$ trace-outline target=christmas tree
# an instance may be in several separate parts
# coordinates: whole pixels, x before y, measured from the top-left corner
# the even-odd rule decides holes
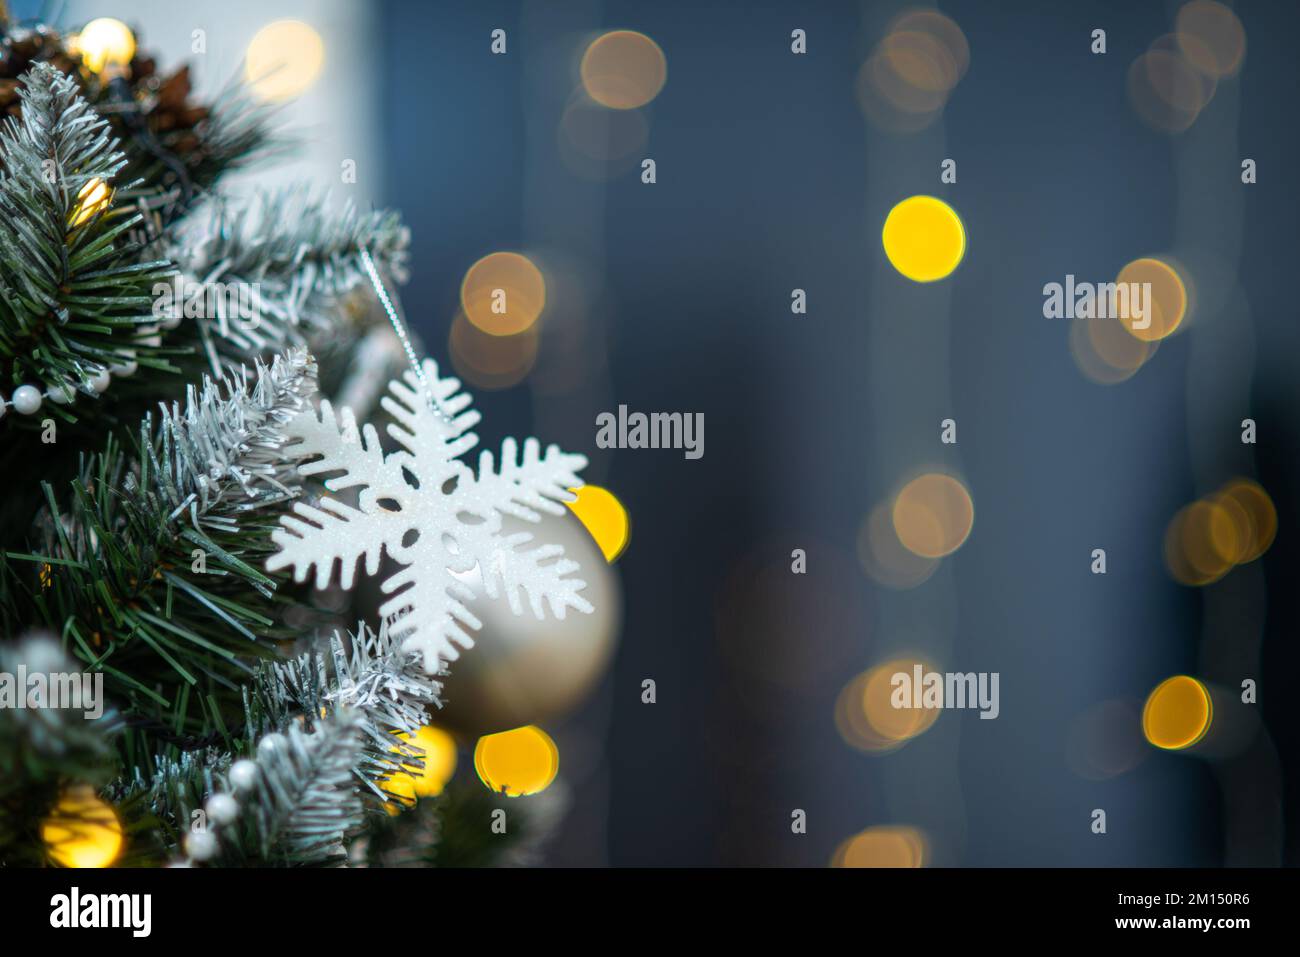
[[[334,209],[325,199],[301,190],[238,203],[221,192],[228,172],[278,153],[271,112],[235,85],[209,103],[194,100],[186,68],[164,75],[130,38],[65,36],[45,26],[12,25],[0,14],[0,367],[0,436],[6,487],[0,519],[0,864],[266,865],[483,863],[512,842],[485,847],[458,822],[481,811],[482,790],[412,809],[431,775],[428,726],[446,670],[480,624],[465,602],[477,593],[507,596],[515,612],[590,611],[573,561],[502,520],[533,522],[571,499],[583,458],[513,440],[469,466],[460,458],[476,444],[468,397],[429,360],[419,362],[392,293],[406,273],[407,233],[395,213]],[[379,573],[381,555],[397,562],[377,613],[353,608],[349,593],[362,557],[367,574]],[[356,344],[389,335],[380,382],[409,362],[374,410],[375,357]],[[357,426],[371,412],[388,418],[389,450],[373,425]],[[353,611],[355,628],[332,626]]]

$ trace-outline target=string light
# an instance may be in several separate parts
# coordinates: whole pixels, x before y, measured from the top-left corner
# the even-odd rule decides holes
[[[78,36],[75,45],[81,55],[83,64],[94,73],[101,74],[117,71],[129,64],[135,53],[136,45],[133,33],[123,22],[113,18],[98,18],[87,23]]]
[[[41,836],[47,846],[50,857],[60,865],[73,868],[100,868],[109,866],[117,859],[123,844],[122,827],[112,807],[100,799],[89,786],[80,785],[70,788],[61,795],[53,813],[42,823]]]
[[[111,189],[101,178],[94,178],[85,183],[78,192],[77,203],[71,214],[71,226],[75,228],[81,225],[103,209],[107,208],[111,200]]]

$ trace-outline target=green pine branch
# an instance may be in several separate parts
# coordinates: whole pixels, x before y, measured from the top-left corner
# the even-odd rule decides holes
[[[305,408],[315,388],[315,363],[304,350],[295,350],[266,365],[191,390],[185,404],[164,409],[157,426],[147,416],[129,449],[111,437],[102,452],[84,456],[79,476],[64,491],[45,484],[46,508],[35,519],[35,535],[24,552],[8,551],[0,564],[0,623],[10,631],[38,622],[65,639],[88,668],[103,671],[112,694],[175,708],[175,688],[211,693],[215,684],[233,694],[251,672],[241,657],[268,654],[266,638],[284,634],[277,622],[276,581],[261,571],[277,515],[298,492],[297,457],[286,445],[285,422]]]
[[[121,728],[118,716],[106,705],[98,718],[88,718],[86,708],[74,709],[68,701],[46,699],[41,707],[20,707],[12,695],[28,696],[29,688],[18,683],[19,674],[40,675],[47,682],[62,680],[56,676],[75,676],[81,671],[51,636],[34,633],[12,642],[0,643],[0,679],[9,685],[0,689],[0,821],[0,866],[39,866],[44,863],[45,847],[39,836],[40,825],[67,783],[101,784],[111,778],[115,762],[112,741]]]
[[[215,203],[208,218],[182,230],[161,251],[174,262],[192,290],[220,288],[239,290],[250,301],[249,315],[212,314],[194,297],[194,308],[187,308],[182,322],[191,323],[212,369],[217,370],[290,346],[305,345],[312,349],[337,337],[346,296],[369,281],[361,259],[364,250],[385,280],[405,281],[410,232],[392,211],[359,212],[351,203],[336,211],[298,189],[289,189],[246,204]]]
[[[339,846],[333,839],[320,845],[285,844],[278,823],[288,811],[280,796],[294,782],[275,776],[289,771],[278,750],[296,730],[311,735],[343,720],[349,725],[347,779],[335,777],[333,795],[320,783],[309,792],[321,807],[332,807],[364,798],[342,831],[349,840],[362,825],[361,808],[376,813],[392,799],[382,787],[394,774],[419,772],[423,766],[423,750],[398,736],[429,723],[429,712],[440,705],[440,681],[423,670],[418,656],[401,650],[382,625],[378,633],[361,624],[354,634],[334,633],[328,641],[289,661],[262,661],[246,693],[242,724],[229,726],[215,707],[207,706],[206,736],[194,736],[188,751],[174,745],[157,754],[137,748],[142,760],[109,790],[110,799],[127,809],[136,822],[147,820],[163,841],[152,849],[155,861],[186,851],[185,836],[195,811],[209,808],[213,795],[229,795],[241,806],[240,818],[228,827],[213,827],[218,839],[212,857],[197,855],[199,863],[312,864],[339,862]],[[246,757],[264,767],[259,788],[239,787],[230,772],[236,761]]]
[[[28,383],[71,399],[77,392],[95,396],[92,380],[126,359],[163,369],[169,368],[152,339],[152,286],[171,272],[164,260],[139,261],[126,233],[141,220],[138,211],[113,201],[113,186],[126,161],[106,123],[79,94],[76,83],[48,64],[38,63],[23,78],[21,118],[9,118],[0,128],[0,234],[0,384],[9,390]]]
[[[259,739],[254,755],[242,769],[251,771],[248,781],[238,781],[233,794],[241,809],[231,825],[209,822],[217,853],[212,856],[195,854],[193,845],[185,846],[191,856],[224,864],[335,865],[346,863],[345,840],[362,826],[365,812],[352,773],[361,745],[358,714],[342,709],[314,722],[310,730],[293,723],[283,732],[273,732]],[[228,777],[238,772],[233,764]]]

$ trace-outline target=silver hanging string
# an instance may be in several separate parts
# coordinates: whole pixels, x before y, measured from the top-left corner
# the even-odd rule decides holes
[[[450,423],[451,419],[435,396],[416,353],[405,325],[376,268],[368,249],[362,248],[360,254],[361,261],[376,295],[401,343],[411,368],[418,381],[431,409],[446,422]]]

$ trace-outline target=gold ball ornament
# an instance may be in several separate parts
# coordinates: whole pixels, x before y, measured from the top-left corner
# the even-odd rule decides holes
[[[566,557],[579,562],[581,569],[572,574],[588,583],[582,594],[595,608],[591,615],[570,611],[562,621],[548,615],[539,621],[525,605],[523,615],[514,615],[504,594],[492,599],[481,597],[467,605],[484,625],[473,635],[475,644],[451,664],[443,688],[444,707],[435,714],[439,725],[470,738],[549,721],[576,708],[604,673],[613,651],[622,616],[621,583],[598,545],[577,517],[547,516],[539,524],[506,520],[506,531],[530,531],[538,542],[553,542],[564,547]],[[472,585],[478,571],[464,576]]]

